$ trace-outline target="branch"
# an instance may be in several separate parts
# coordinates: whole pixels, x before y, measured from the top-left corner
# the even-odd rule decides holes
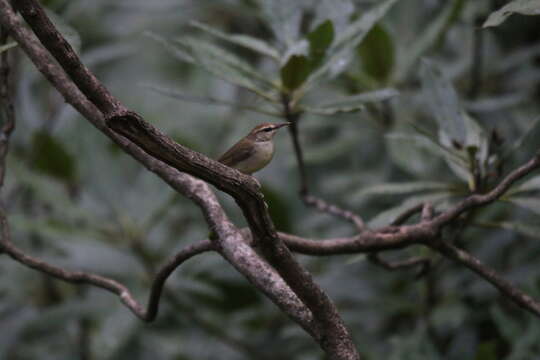
[[[302,147],[300,142],[298,125],[301,114],[293,112],[290,105],[290,98],[285,94],[282,99],[284,111],[284,116],[288,122],[290,122],[289,130],[293,144],[295,154],[300,175],[300,187],[299,194],[305,205],[313,207],[319,211],[344,219],[353,224],[358,231],[364,230],[366,226],[362,218],[358,215],[350,211],[329,203],[322,199],[310,194],[309,189],[307,172],[304,160]]]
[[[535,299],[524,293],[504,278],[493,269],[483,264],[475,257],[469,253],[446,242],[442,241],[438,241],[431,244],[431,247],[452,260],[469,268],[494,286],[504,295],[505,295],[521,307],[537,316],[540,316],[540,302],[536,301]]]
[[[196,203],[202,210],[206,220],[220,238],[226,238],[231,231],[231,225],[213,193],[207,184],[186,174],[181,173],[175,169],[148,155],[138,147],[115,133],[105,126],[103,117],[97,108],[89,102],[86,98],[59,67],[51,56],[24,26],[10,8],[6,6],[3,0],[0,3],[0,16],[3,24],[8,24],[12,35],[36,66],[72,106],[127,153],[161,178],[174,189]],[[243,262],[244,267],[238,266],[237,270],[249,279],[260,290],[264,293],[283,311],[292,319],[298,323],[311,334],[318,334],[311,314],[283,281],[279,275],[267,264],[260,260],[257,254],[249,254],[254,261],[250,264]],[[224,242],[218,247],[225,249],[229,246],[229,253],[236,254],[237,245],[241,247],[245,245],[243,239],[237,239]],[[263,269],[268,270],[257,274],[251,273],[252,269]],[[235,261],[230,257],[229,262]]]
[[[71,271],[55,266],[31,256],[27,255],[15,246],[11,241],[9,226],[3,209],[0,209],[0,228],[1,234],[0,245],[0,249],[14,260],[24,265],[49,275],[53,277],[70,283],[79,284],[88,284],[106,290],[115,294],[120,297],[121,302],[131,310],[136,316],[145,321],[153,321],[157,313],[159,301],[165,281],[173,271],[185,261],[196,255],[213,249],[213,244],[207,240],[190,246],[181,251],[168,261],[164,266],[160,268],[154,280],[147,307],[146,309],[135,300],[132,294],[126,286],[112,279],[91,273],[78,271]]]
[[[319,325],[321,335],[318,339],[323,349],[337,359],[358,359],[359,357],[349,334],[330,299],[314,281],[309,273],[297,262],[283,243],[278,238],[257,184],[255,180],[176,143],[119,103],[89,71],[81,62],[71,47],[56,30],[39,5],[33,0],[16,1],[20,12],[42,42],[82,91],[103,114],[108,121],[108,125],[135,143],[149,155],[158,159],[154,165],[165,163],[177,170],[184,171],[197,176],[211,183],[234,197],[244,212],[250,226],[263,246],[263,252],[291,288],[312,312]],[[14,23],[12,10],[6,0],[0,0],[0,7],[3,23]],[[180,191],[196,201],[202,201],[185,187]],[[229,233],[217,233],[221,240],[231,237],[233,228],[229,228]],[[16,32],[20,29],[11,27],[9,31]],[[126,143],[127,148],[136,148],[132,144]],[[137,159],[147,166],[146,159]],[[294,312],[295,308],[287,314],[297,316]],[[237,268],[244,263],[235,263]],[[303,326],[312,325],[304,322]],[[305,317],[296,320],[304,321]],[[269,285],[265,283],[267,291]]]
[[[9,145],[9,139],[11,134],[15,128],[15,113],[11,89],[10,90],[11,80],[9,59],[8,61],[9,51],[4,51],[0,56],[0,100],[2,104],[4,118],[0,130],[0,187],[3,187],[6,170],[5,163]],[[3,45],[7,43],[8,33],[3,26],[0,29],[0,45]]]
[[[389,261],[382,259],[378,253],[368,255],[368,259],[373,263],[386,269],[391,271],[414,267],[419,266],[421,267],[420,273],[424,273],[430,265],[430,259],[423,257],[416,256],[405,260],[397,261]]]
[[[452,208],[441,214],[428,223],[435,227],[441,227],[448,224],[464,213],[474,208],[486,205],[495,201],[505,194],[512,185],[540,167],[540,151],[538,151],[532,159],[525,164],[511,172],[494,188],[489,192],[483,195],[477,194],[472,195],[466,198]]]

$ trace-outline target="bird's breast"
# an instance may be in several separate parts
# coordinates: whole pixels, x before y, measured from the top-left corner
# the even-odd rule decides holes
[[[252,155],[237,165],[236,168],[245,173],[250,174],[261,169],[267,165],[271,160],[273,156],[274,149],[272,141],[266,141],[264,142],[256,142],[254,145],[254,151]]]

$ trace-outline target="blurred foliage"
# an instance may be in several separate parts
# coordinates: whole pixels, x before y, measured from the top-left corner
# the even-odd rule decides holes
[[[257,123],[274,120],[283,113],[282,97],[290,98],[293,111],[301,117],[300,129],[313,193],[360,213],[373,226],[385,226],[407,207],[429,200],[440,211],[469,193],[487,191],[507,172],[532,156],[539,148],[539,18],[532,16],[540,7],[535,1],[457,0],[443,2],[428,0],[273,0],[231,0],[209,1],[165,0],[74,1],[56,0],[43,2],[86,63],[123,102],[182,143],[215,158]],[[13,135],[3,199],[10,215],[14,242],[30,253],[69,268],[109,275],[128,285],[143,303],[149,291],[148,263],[156,266],[179,249],[209,234],[199,210],[117,149],[67,105],[16,48],[6,49],[16,57],[17,129]],[[208,253],[186,263],[170,278],[156,323],[142,324],[113,296],[101,290],[62,284],[3,257],[0,264],[0,359],[81,359],[87,342],[90,359],[323,359],[312,340],[218,256]],[[367,263],[363,257],[300,258],[336,303],[366,359],[533,359],[539,355],[540,322],[502,297],[497,291],[468,271],[423,249],[412,248],[381,256],[398,259],[417,254],[432,256],[436,265],[425,277],[415,280],[415,271],[392,273]],[[539,247],[540,175],[533,175],[513,188],[502,200],[467,217],[468,226],[450,229],[445,233],[533,296],[540,297]],[[272,163],[258,174],[278,229],[316,238],[347,235],[353,231],[347,223],[304,207],[298,196],[298,175],[290,139],[284,134],[277,136],[277,153]],[[238,225],[245,225],[232,199],[220,196],[226,208]]]

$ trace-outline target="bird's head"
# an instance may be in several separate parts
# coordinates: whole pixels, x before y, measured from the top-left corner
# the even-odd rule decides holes
[[[263,142],[272,140],[273,137],[279,128],[290,125],[289,121],[284,123],[263,123],[257,126],[252,130],[248,136],[252,138],[257,142]]]

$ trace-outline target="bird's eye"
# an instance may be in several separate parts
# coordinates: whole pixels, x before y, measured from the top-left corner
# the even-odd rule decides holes
[[[268,132],[272,131],[274,129],[272,127],[268,127],[268,128],[263,129],[263,131]]]

